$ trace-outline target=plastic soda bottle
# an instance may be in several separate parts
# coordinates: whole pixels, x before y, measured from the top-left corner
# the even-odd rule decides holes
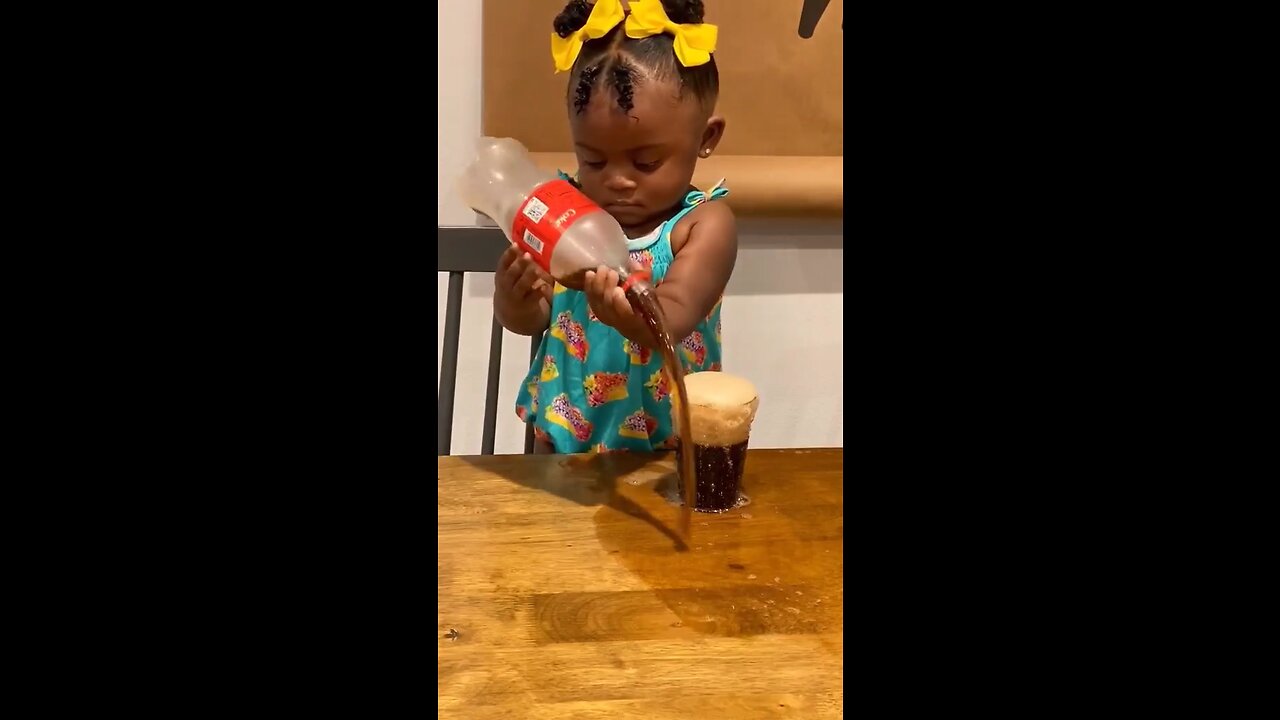
[[[625,233],[615,219],[567,181],[537,167],[525,146],[515,139],[483,137],[478,140],[476,157],[463,173],[459,187],[464,203],[497,223],[512,243],[529,254],[534,261],[558,281],[571,287],[580,287],[582,273],[604,265],[618,272],[624,290],[634,287],[639,290],[648,285],[646,273],[630,271]]]

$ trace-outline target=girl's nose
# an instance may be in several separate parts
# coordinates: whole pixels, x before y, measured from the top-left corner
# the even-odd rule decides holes
[[[625,174],[620,172],[613,172],[606,177],[604,184],[605,188],[613,192],[619,193],[633,191],[637,184]]]

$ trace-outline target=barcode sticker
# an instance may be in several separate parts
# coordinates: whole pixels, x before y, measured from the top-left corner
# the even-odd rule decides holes
[[[534,235],[527,229],[526,229],[523,236],[525,243],[537,253],[541,255],[543,248],[543,243],[539,238]]]
[[[523,214],[535,223],[539,222],[545,215],[548,209],[547,205],[537,198],[533,196],[528,202],[523,209]]]

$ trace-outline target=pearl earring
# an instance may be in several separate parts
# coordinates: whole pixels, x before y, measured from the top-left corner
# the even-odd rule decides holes
[[[701,154],[705,157],[709,156],[712,150],[704,148]]]

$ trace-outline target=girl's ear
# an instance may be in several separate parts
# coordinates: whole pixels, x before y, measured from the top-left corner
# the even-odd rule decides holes
[[[702,158],[708,157],[715,149],[723,135],[725,124],[724,118],[719,116],[712,116],[707,121],[706,126],[702,134],[701,141],[698,151],[698,156]]]

